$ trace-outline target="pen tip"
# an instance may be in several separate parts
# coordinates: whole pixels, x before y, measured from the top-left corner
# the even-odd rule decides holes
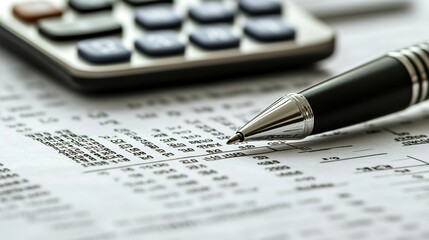
[[[228,146],[230,144],[232,144],[238,142],[243,141],[243,137],[242,134],[238,133],[236,133],[236,134],[230,137],[227,141]]]

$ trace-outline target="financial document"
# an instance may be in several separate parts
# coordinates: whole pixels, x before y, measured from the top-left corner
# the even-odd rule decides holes
[[[149,239],[153,240],[200,239],[210,240],[227,239],[237,240],[338,239],[428,239],[429,201],[429,105],[425,103],[377,120],[296,141],[274,141],[246,142],[227,146],[224,141],[239,127],[277,98],[289,92],[297,92],[355,63],[344,59],[366,60],[377,53],[357,51],[337,57],[318,68],[206,85],[149,91],[93,95],[76,93],[62,86],[4,49],[0,49],[0,239],[25,240],[119,240]],[[372,44],[374,52],[388,50],[421,40],[411,35],[403,35],[400,42]],[[339,50],[363,41],[363,36],[346,35],[354,37],[340,42]],[[402,33],[417,30],[412,28],[404,28]],[[349,31],[340,24],[339,31]],[[392,34],[376,30],[381,35]]]

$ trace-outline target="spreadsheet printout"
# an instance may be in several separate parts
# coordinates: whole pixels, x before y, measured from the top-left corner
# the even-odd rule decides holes
[[[424,103],[402,112],[365,123],[297,141],[272,141],[248,142],[232,145],[225,145],[227,137],[271,102],[288,92],[296,92],[354,64],[390,50],[428,39],[428,34],[419,36],[411,35],[424,25],[417,24],[412,27],[397,28],[394,32],[374,28],[365,35],[348,34],[339,44],[340,55],[320,67],[241,80],[174,89],[95,95],[77,94],[57,84],[4,49],[0,48],[0,239],[66,240],[145,239],[227,239],[272,240],[297,239],[429,239],[429,232],[426,223],[429,218],[429,127],[429,105]],[[402,35],[400,39],[386,43],[372,43],[370,52],[345,51],[346,48],[368,40],[375,31],[381,36]],[[337,25],[339,33],[350,31],[345,23]]]

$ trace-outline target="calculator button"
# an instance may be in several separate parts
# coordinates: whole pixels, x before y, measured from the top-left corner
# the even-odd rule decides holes
[[[200,47],[205,49],[212,50],[228,48],[238,47],[240,42],[239,38],[232,30],[228,25],[215,25],[213,26],[202,27],[193,31],[190,36],[190,40],[195,44]]]
[[[111,63],[127,61],[131,58],[131,52],[123,45],[119,38],[102,38],[100,39],[94,39],[81,41],[77,43],[77,48],[79,56],[92,63],[96,63],[100,64],[105,63]]]
[[[147,5],[153,4],[166,3],[173,3],[173,0],[123,0],[129,4],[136,6]]]
[[[50,39],[60,41],[95,37],[112,34],[121,33],[122,29],[121,25],[112,17],[109,15],[97,15],[91,16],[81,17],[75,20],[49,19],[40,21],[38,25],[39,32],[46,37]]]
[[[208,2],[193,6],[189,9],[189,16],[196,21],[200,23],[212,23],[227,22],[231,22],[234,20],[235,10],[231,5],[225,3],[219,2]]]
[[[57,7],[50,2],[42,1],[32,1],[30,2],[26,2],[18,3],[13,6],[13,12],[16,17],[24,21],[29,22],[35,22],[41,19],[50,17],[61,16],[63,12],[63,10]]]
[[[174,11],[170,4],[164,4],[160,5],[152,6],[140,8],[136,13],[136,22],[146,29],[154,30],[163,29],[177,28],[181,27],[182,23],[182,19],[180,15]]]
[[[160,56],[175,55],[184,53],[185,49],[185,45],[180,41],[176,32],[170,31],[161,31],[154,33],[148,33],[144,36],[140,37],[135,41],[135,45],[137,49],[146,54],[150,56]]]
[[[114,0],[69,0],[69,6],[75,10],[82,13],[86,13],[104,10],[110,10],[113,8]]]
[[[280,17],[263,17],[265,18],[253,19],[249,20],[246,24],[244,30],[245,33],[255,39],[260,41],[267,42],[279,41],[286,40],[290,40],[295,38],[295,29],[291,26],[283,21]]]
[[[277,14],[281,14],[282,10],[281,2],[278,0],[240,0],[239,2],[239,6],[241,10],[250,15],[258,15]]]

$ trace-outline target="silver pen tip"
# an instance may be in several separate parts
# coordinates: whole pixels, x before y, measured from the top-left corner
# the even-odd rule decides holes
[[[238,142],[240,142],[244,140],[243,137],[243,135],[239,133],[236,133],[236,134],[232,136],[227,140],[227,144],[232,144]]]

